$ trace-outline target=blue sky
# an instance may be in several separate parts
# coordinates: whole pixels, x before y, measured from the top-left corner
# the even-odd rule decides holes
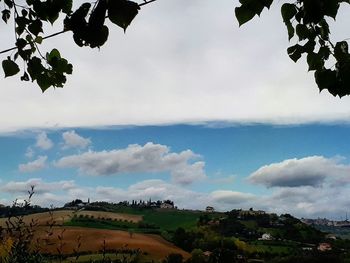
[[[157,198],[161,199],[172,198],[179,207],[202,209],[207,205],[213,205],[219,210],[253,207],[281,213],[290,212],[300,216],[324,216],[339,218],[347,211],[347,190],[344,185],[350,183],[348,176],[350,169],[350,150],[346,146],[350,140],[350,126],[342,124],[333,125],[315,124],[287,126],[259,125],[223,125],[210,123],[206,125],[185,125],[114,127],[97,129],[72,129],[32,131],[24,131],[0,137],[1,198],[5,204],[16,198],[24,198],[26,191],[30,184],[36,185],[37,192],[35,201],[42,205],[60,205],[74,198],[87,198],[111,201],[118,201],[135,198]],[[334,204],[333,198],[337,198],[338,203]]]
[[[109,24],[109,41],[100,49],[81,48],[73,44],[72,36],[69,32],[42,42],[42,54],[56,47],[74,66],[73,75],[69,76],[64,89],[49,89],[43,95],[34,82],[21,82],[16,77],[1,79],[0,113],[0,203],[9,203],[15,198],[24,199],[30,185],[36,185],[35,203],[42,205],[60,205],[75,198],[116,201],[127,199],[173,199],[179,207],[201,209],[210,204],[219,210],[252,207],[280,213],[290,212],[296,216],[342,218],[350,207],[349,192],[350,157],[349,152],[350,97],[334,98],[326,91],[319,92],[304,57],[296,63],[292,62],[286,52],[287,47],[296,43],[296,39],[288,40],[287,31],[280,14],[282,2],[274,1],[271,9],[240,28],[234,16],[235,3],[230,0],[159,0],[142,8],[125,35],[120,28]],[[340,10],[336,21],[329,20],[332,42],[348,39],[350,17],[345,4]],[[1,50],[12,47],[14,42],[13,26],[3,27],[0,37]],[[61,31],[61,23],[56,28],[46,25],[47,33]]]

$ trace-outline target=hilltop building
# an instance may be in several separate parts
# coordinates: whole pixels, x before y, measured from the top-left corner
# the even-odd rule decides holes
[[[167,201],[163,201],[160,205],[160,208],[163,209],[174,209],[174,203],[172,201],[168,200],[165,200]]]
[[[214,207],[210,206],[207,206],[206,208],[206,212],[211,213],[213,213],[215,211]]]
[[[274,239],[270,233],[264,233],[261,238],[257,239],[260,240],[273,240]]]
[[[248,210],[239,210],[239,217],[252,216],[265,215],[266,213],[265,211],[261,210],[253,210],[252,208]]]
[[[331,244],[327,243],[320,243],[317,248],[318,250],[324,252],[324,251],[328,251],[332,250],[332,248]]]

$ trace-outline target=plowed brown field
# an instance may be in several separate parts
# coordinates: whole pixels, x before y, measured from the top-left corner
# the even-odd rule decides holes
[[[130,233],[125,231],[109,230],[96,229],[76,227],[53,227],[53,236],[50,240],[57,244],[48,246],[43,250],[46,252],[57,254],[57,248],[59,241],[57,236],[61,234],[63,229],[66,229],[63,233],[63,241],[62,252],[65,254],[69,254],[73,253],[73,249],[77,247],[77,240],[80,235],[81,237],[81,246],[79,250],[81,252],[90,252],[92,253],[97,252],[102,249],[104,240],[106,245],[106,249],[120,249],[126,246],[128,249],[139,249],[143,252],[147,252],[152,258],[161,259],[172,253],[177,253],[182,254],[184,258],[188,258],[190,255],[186,252],[160,237],[160,236],[148,234],[143,234],[133,233],[131,236]],[[44,227],[37,231],[35,239],[36,237],[42,238],[46,236]]]
[[[142,220],[142,216],[138,215],[126,214],[98,211],[87,211],[83,210],[79,211],[67,210],[63,210],[61,211],[54,211],[52,214],[53,220],[55,221],[55,225],[61,225],[65,222],[69,220],[73,217],[74,213],[78,216],[83,215],[93,216],[95,218],[103,218],[107,219],[108,218],[114,220],[125,220],[130,221],[136,223]],[[39,226],[47,225],[51,218],[50,214],[47,212],[43,213],[39,213],[30,215],[24,217],[24,222],[28,223],[32,220],[36,220]],[[6,219],[4,218],[0,218],[0,226],[5,227],[5,223]]]

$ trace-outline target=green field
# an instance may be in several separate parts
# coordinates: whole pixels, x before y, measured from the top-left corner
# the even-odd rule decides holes
[[[165,210],[157,209],[159,210],[143,209],[119,209],[114,212],[122,213],[142,215],[143,221],[139,224],[130,222],[110,220],[103,220],[81,217],[77,218],[73,218],[69,221],[64,223],[65,226],[74,226],[104,229],[119,230],[128,230],[141,233],[152,233],[159,234],[166,231],[173,231],[180,227],[188,230],[196,227],[199,216],[204,213],[199,212],[176,210]]]
[[[153,224],[160,228],[161,230],[172,231],[179,227],[182,227],[186,229],[191,229],[196,227],[198,219],[201,215],[205,214],[204,212],[196,211],[179,210],[165,209],[148,209],[125,207],[114,207],[110,210],[117,213],[122,213],[138,215],[142,215],[145,223]]]
[[[199,216],[203,213],[197,212],[192,212],[177,210],[161,210],[157,211],[148,211],[142,215],[145,223],[152,223],[159,227],[162,230],[169,231],[173,231],[180,227],[188,230],[196,227]]]

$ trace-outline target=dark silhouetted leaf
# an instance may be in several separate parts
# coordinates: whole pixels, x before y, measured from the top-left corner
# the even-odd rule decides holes
[[[235,14],[240,26],[249,21],[255,16],[255,12],[248,8],[247,6],[243,5],[239,7],[236,7],[235,10]]]
[[[6,77],[12,76],[17,74],[20,70],[17,64],[8,57],[7,59],[2,61],[2,67]]]
[[[334,19],[335,19],[339,8],[339,5],[338,0],[325,0],[327,1],[322,1],[323,3],[324,14],[327,16],[332,17]]]
[[[2,18],[5,23],[7,23],[8,19],[10,18],[11,14],[10,10],[6,9],[5,8],[2,12]]]
[[[42,28],[42,24],[41,20],[37,19],[38,20],[35,20],[29,24],[28,29],[30,32],[36,36],[40,33],[43,32]]]
[[[323,68],[324,64],[323,58],[317,53],[310,52],[307,56],[307,62],[309,66],[309,71],[316,70],[321,70]]]
[[[108,16],[111,22],[119,26],[124,29],[124,32],[136,16],[137,15],[140,8],[137,3],[131,1],[125,0],[114,0],[112,1],[108,1]]]
[[[288,38],[290,41],[293,37],[295,32],[294,26],[293,28],[292,23],[288,22],[286,24],[288,32]]]
[[[307,26],[303,24],[298,24],[296,27],[296,33],[299,38],[299,41],[301,41],[309,38],[309,30]]]
[[[287,50],[289,57],[295,62],[297,62],[300,58],[303,52],[302,51],[303,47],[297,44],[296,45],[289,47]]]
[[[314,75],[315,77],[316,82],[321,92],[323,89],[332,90],[332,86],[333,87],[337,85],[336,72],[329,69],[324,69],[322,70],[317,70]]]
[[[283,20],[285,23],[290,22],[290,21],[297,13],[297,9],[295,5],[294,4],[284,3],[281,8],[281,12]]]

